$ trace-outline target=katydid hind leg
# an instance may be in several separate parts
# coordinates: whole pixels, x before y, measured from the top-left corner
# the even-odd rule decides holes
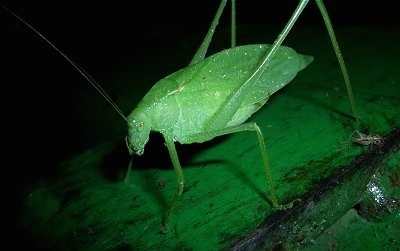
[[[216,14],[203,41],[194,56],[189,64],[190,65],[197,63],[203,60],[210,44],[216,28],[218,24],[220,17],[221,16],[226,4],[227,0],[221,0],[221,1]]]
[[[307,4],[309,0],[301,0],[289,20],[279,35],[258,65],[256,69],[252,75],[241,85],[234,92],[230,98],[226,101],[224,105],[220,107],[218,111],[208,121],[205,127],[207,130],[211,130],[216,129],[221,127],[221,125],[225,125],[228,123],[245,100],[246,96],[254,87],[256,83],[261,76],[264,71],[268,69],[268,64],[273,57],[292,28],[294,24],[304,9]],[[227,106],[231,109],[226,109]]]
[[[334,32],[330,19],[324,4],[322,0],[316,0],[316,3],[319,9],[322,16],[329,35],[334,50],[338,61],[340,66],[347,90],[350,103],[354,118],[356,119],[356,127],[358,128],[360,125],[359,116],[356,107],[355,100],[352,89],[349,76],[347,70],[341,51]]]
[[[216,14],[211,24],[205,37],[197,51],[189,64],[190,65],[197,63],[204,59],[213,36],[215,32],[217,26],[226,4],[227,0],[221,0],[221,1]],[[231,0],[231,48],[232,48],[236,46],[236,0]]]
[[[241,85],[229,99],[224,106],[222,106],[208,122],[205,128],[212,129],[214,127],[218,127],[222,124],[226,124],[232,117],[243,102],[247,94],[253,87],[264,71],[267,70],[269,62],[276,52],[290,31],[309,1],[310,0],[301,0],[286,25],[276,39],[258,66],[256,70],[243,85]],[[355,103],[351,85],[345,64],[338,44],[334,32],[327,12],[322,0],[315,0],[323,17],[326,26],[336,55],[341,68],[349,98],[352,110],[358,126],[359,124],[359,118]],[[226,106],[231,107],[231,109],[225,109]]]

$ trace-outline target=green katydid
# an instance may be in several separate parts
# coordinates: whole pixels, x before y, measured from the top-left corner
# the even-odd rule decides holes
[[[176,173],[178,188],[167,210],[163,220],[163,230],[167,231],[170,216],[184,188],[184,177],[175,146],[175,141],[184,144],[199,143],[210,140],[218,136],[244,131],[254,131],[257,135],[271,196],[272,206],[279,209],[284,209],[289,207],[293,204],[281,205],[276,198],[264,137],[260,129],[255,123],[245,121],[265,104],[269,97],[290,82],[300,70],[304,68],[312,61],[312,57],[298,54],[292,49],[281,45],[283,41],[308,3],[308,0],[301,0],[288,22],[272,45],[250,45],[235,47],[234,39],[232,39],[232,48],[204,58],[221,15],[226,4],[226,0],[222,0],[207,34],[202,44],[188,67],[180,70],[162,79],[154,85],[128,117],[125,117],[114,103],[95,81],[49,41],[31,26],[13,13],[11,13],[33,30],[65,58],[103,95],[128,123],[128,134],[126,141],[129,152],[139,155],[143,153],[151,131],[157,131],[163,135]],[[322,0],[315,0],[323,17],[343,74],[348,92],[353,113],[358,122],[358,117],[348,76],[330,21]],[[232,31],[235,30],[234,13],[235,0],[232,0]]]
[[[281,46],[283,41],[298,17],[307,4],[309,0],[301,0],[291,18],[272,46],[262,45],[251,45],[236,47],[213,55],[204,59],[208,46],[226,2],[222,0],[214,20],[204,41],[188,67],[172,74],[157,82],[128,117],[128,128],[127,145],[131,154],[141,155],[149,138],[150,131],[158,131],[163,135],[177,176],[178,188],[164,218],[163,225],[165,230],[168,226],[168,219],[184,188],[184,178],[182,170],[174,143],[176,141],[182,144],[200,143],[221,135],[245,131],[255,131],[257,135],[270,190],[273,207],[282,209],[290,207],[292,203],[285,205],[278,204],[271,175],[270,167],[263,135],[259,127],[255,123],[245,122],[250,116],[263,106],[270,96],[291,81],[299,71],[306,67],[313,59],[308,56],[300,55],[290,48]],[[358,119],[350,84],[342,57],[331,26],[329,18],[322,1],[316,1],[324,18],[344,75],[354,116]]]

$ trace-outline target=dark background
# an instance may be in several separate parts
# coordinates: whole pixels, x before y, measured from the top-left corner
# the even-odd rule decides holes
[[[0,8],[1,66],[0,76],[2,99],[3,142],[2,189],[5,202],[11,210],[3,216],[5,224],[17,216],[21,189],[25,185],[42,178],[51,178],[58,163],[97,144],[124,135],[125,123],[83,77],[46,43],[13,16]],[[24,19],[88,72],[116,99],[121,95],[132,96],[131,105],[120,104],[125,115],[134,107],[146,91],[160,78],[181,68],[188,63],[206,31],[220,2],[216,1],[141,1],[107,1],[103,2],[63,1],[5,1],[1,3]],[[378,26],[384,28],[399,28],[397,1],[365,1],[327,0],[325,3],[335,28],[350,26]],[[239,26],[265,24],[281,29],[299,1],[237,1],[237,22]],[[323,26],[323,22],[314,2],[312,0],[295,26]],[[125,80],[115,81],[128,71],[139,80],[128,83],[137,87],[137,93],[125,94]],[[21,235],[14,222],[3,225],[6,231],[16,238]],[[230,20],[229,9],[226,9],[220,24],[222,35]],[[221,39],[210,51],[216,51],[229,47],[229,39]],[[246,43],[246,39],[239,34],[239,43]]]

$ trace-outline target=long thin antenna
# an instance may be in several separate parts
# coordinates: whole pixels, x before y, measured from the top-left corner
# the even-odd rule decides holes
[[[12,15],[34,32],[42,39],[47,43],[57,52],[69,62],[87,81],[105,98],[108,102],[118,113],[125,121],[128,121],[126,117],[117,105],[100,85],[83,69],[52,43],[38,31],[32,26],[12,11],[3,5],[0,4],[0,6],[6,10]]]

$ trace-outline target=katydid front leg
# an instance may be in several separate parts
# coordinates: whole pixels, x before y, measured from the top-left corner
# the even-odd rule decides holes
[[[181,167],[173,138],[173,136],[172,132],[167,133],[163,134],[168,151],[174,168],[177,180],[177,190],[164,216],[163,221],[162,232],[167,234],[168,230],[169,217],[182,193],[184,188],[184,177],[183,172]]]

